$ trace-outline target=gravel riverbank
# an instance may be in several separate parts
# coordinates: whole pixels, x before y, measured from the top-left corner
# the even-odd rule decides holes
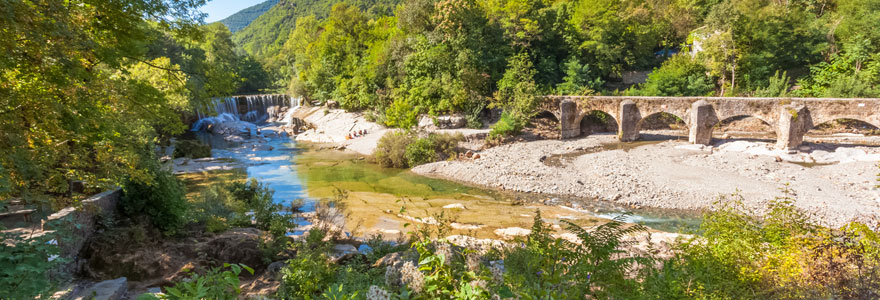
[[[593,135],[588,137],[567,141],[547,140],[509,144],[482,151],[480,159],[437,162],[412,168],[417,174],[507,190],[605,200],[633,206],[678,209],[708,209],[723,195],[739,194],[746,206],[760,213],[768,201],[785,195],[782,190],[786,187],[797,194],[796,205],[816,215],[816,219],[832,226],[842,225],[852,220],[868,221],[880,213],[880,193],[876,187],[880,149],[873,147],[839,147],[829,144],[813,144],[814,149],[792,154],[771,150],[769,143],[744,141],[721,141],[713,147],[696,147],[681,141],[649,142],[631,149],[616,149],[616,135]],[[831,159],[830,164],[812,163],[813,159]],[[796,164],[786,160],[809,162]]]

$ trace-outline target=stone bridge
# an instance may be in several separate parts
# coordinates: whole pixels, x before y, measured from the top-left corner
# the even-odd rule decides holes
[[[601,111],[613,117],[618,126],[618,135],[621,141],[633,141],[638,139],[641,122],[648,117],[660,113],[668,113],[679,117],[687,124],[689,133],[689,142],[707,145],[711,143],[713,127],[720,122],[733,118],[746,116],[758,118],[776,129],[777,137],[777,148],[790,149],[798,147],[802,142],[804,134],[816,125],[839,119],[851,119],[865,122],[880,128],[880,99],[758,98],[709,97],[640,97],[618,96],[546,96],[541,108],[554,114],[560,122],[562,139],[581,136],[581,122],[584,116],[594,111]]]

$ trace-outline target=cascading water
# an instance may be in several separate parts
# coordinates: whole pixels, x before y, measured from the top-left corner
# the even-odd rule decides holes
[[[226,98],[214,98],[212,107],[213,111],[218,114],[215,116],[209,116],[200,110],[197,112],[199,119],[193,124],[192,129],[194,131],[198,131],[203,129],[212,124],[216,124],[224,122],[237,121],[239,120],[238,105],[237,99],[233,97],[228,97]]]
[[[197,113],[199,119],[192,126],[192,131],[197,131],[207,129],[209,125],[225,122],[238,121],[245,121],[253,123],[257,123],[266,121],[271,122],[278,122],[289,124],[292,112],[301,105],[301,98],[291,99],[288,95],[272,94],[258,95],[238,96],[214,99],[212,105],[207,113],[200,110]],[[216,116],[210,115],[216,112]],[[240,108],[244,110],[242,114]]]
[[[247,112],[242,116],[242,120],[255,123],[267,120],[273,121],[278,120],[283,116],[280,115],[283,107],[291,107],[291,98],[286,95],[253,95],[251,96],[243,96],[243,99],[246,104]]]

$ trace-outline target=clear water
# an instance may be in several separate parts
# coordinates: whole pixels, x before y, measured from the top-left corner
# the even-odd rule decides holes
[[[271,137],[260,143],[230,144],[213,140],[213,157],[233,159],[242,163],[244,172],[248,178],[256,178],[273,189],[276,203],[287,204],[296,199],[303,199],[303,211],[314,211],[316,202],[332,198],[341,191],[346,194],[346,208],[350,215],[347,227],[353,230],[357,227],[365,233],[384,232],[390,230],[405,231],[407,220],[398,213],[405,206],[409,217],[427,217],[441,212],[448,213],[456,223],[476,226],[480,229],[467,232],[480,237],[493,237],[492,230],[509,227],[530,228],[535,210],[540,209],[543,217],[552,223],[568,220],[583,226],[595,225],[625,213],[624,221],[644,224],[660,231],[691,231],[699,225],[698,215],[693,212],[635,210],[622,208],[609,203],[579,199],[563,199],[537,195],[500,192],[465,185],[444,180],[423,177],[402,169],[383,168],[357,155],[334,150],[321,150],[311,145],[298,144],[289,137]],[[458,204],[465,206],[465,210],[444,208]],[[551,200],[547,205],[541,204],[541,200]]]

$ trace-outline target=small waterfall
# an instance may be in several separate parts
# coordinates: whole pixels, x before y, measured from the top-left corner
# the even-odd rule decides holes
[[[286,112],[282,118],[280,122],[287,125],[288,126],[292,126],[293,119],[292,115],[302,106],[303,99],[301,97],[299,98],[295,98],[291,99],[291,106]]]
[[[209,125],[232,121],[245,121],[253,123],[268,122],[281,122],[287,124],[289,123],[289,116],[295,108],[299,106],[302,101],[300,98],[292,99],[287,95],[277,94],[269,94],[265,95],[256,95],[238,96],[223,98],[216,98],[210,106],[208,111],[197,111],[198,120],[192,125],[192,131],[206,130]]]
[[[200,110],[196,111],[199,119],[192,125],[192,131],[198,131],[206,128],[208,125],[240,120],[238,110],[238,102],[236,98],[232,97],[228,97],[226,98],[217,98],[213,99],[213,102],[208,113],[203,112]],[[209,116],[212,112],[218,114],[215,116]]]
[[[282,111],[286,108],[291,108],[291,98],[286,95],[261,95],[241,96],[247,110],[242,117],[242,120],[255,123],[265,121],[273,122],[281,120],[283,118]]]

